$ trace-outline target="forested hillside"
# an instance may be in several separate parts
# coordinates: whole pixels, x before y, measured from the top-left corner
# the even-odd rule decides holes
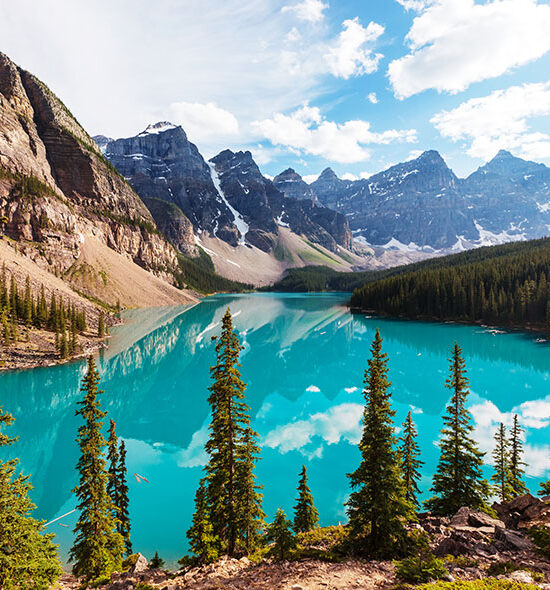
[[[352,308],[405,317],[442,320],[454,320],[490,322],[504,325],[548,327],[550,318],[550,290],[548,281],[550,273],[550,238],[533,241],[485,248],[402,268],[395,276],[383,276],[355,290],[350,303]]]

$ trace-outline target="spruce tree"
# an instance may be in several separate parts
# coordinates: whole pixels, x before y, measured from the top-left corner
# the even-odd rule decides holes
[[[105,326],[104,313],[101,311],[99,315],[98,321],[98,325],[97,334],[99,338],[104,338],[105,334]]]
[[[252,553],[260,541],[264,524],[265,514],[262,508],[262,502],[263,496],[261,492],[262,486],[256,483],[256,477],[254,473],[254,467],[258,460],[260,451],[256,441],[258,434],[248,425],[244,430],[237,452],[236,479],[236,485],[238,505],[237,509],[238,515],[238,528],[241,539],[241,548],[247,554]]]
[[[297,487],[298,495],[294,509],[294,516],[293,529],[296,533],[309,531],[313,529],[318,525],[319,515],[317,510],[314,505],[314,498],[308,485],[306,465],[302,465],[299,482]]]
[[[509,469],[510,475],[509,482],[511,489],[511,498],[523,495],[529,492],[523,480],[524,468],[525,464],[522,459],[523,453],[523,445],[522,438],[523,428],[519,425],[517,413],[514,417],[510,435],[510,444],[509,442],[510,454]]]
[[[99,377],[93,357],[88,358],[88,370],[81,387],[84,397],[82,401],[78,402],[79,407],[76,414],[82,417],[84,423],[79,427],[77,440],[80,450],[80,457],[76,466],[79,473],[79,482],[74,490],[79,502],[77,506],[79,517],[74,530],[75,536],[74,544],[70,551],[70,558],[74,563],[73,572],[77,577],[81,577],[88,581],[109,575],[121,566],[123,547],[123,539],[116,529],[116,522],[113,517],[114,505],[106,489],[109,477],[103,452],[106,443],[102,433],[102,420],[107,414],[101,410],[99,397],[103,392],[98,389]]]
[[[417,432],[416,427],[412,418],[412,412],[409,410],[407,417],[403,424],[403,435],[400,439],[401,443],[400,452],[401,466],[406,499],[417,509],[419,506],[418,496],[420,492],[418,485],[420,478],[419,468],[425,463],[419,459],[420,451],[417,441]]]
[[[60,563],[57,556],[57,546],[52,543],[53,534],[44,534],[44,525],[29,515],[36,508],[29,498],[29,493],[32,488],[28,478],[17,473],[18,460],[0,461],[0,588],[4,590],[35,589],[45,590],[54,585],[62,572]],[[2,432],[3,427],[11,425],[14,417],[0,409],[0,448],[11,444],[15,441]]]
[[[131,539],[131,523],[129,513],[129,501],[127,479],[126,456],[127,453],[124,440],[121,440],[119,450],[119,460],[117,472],[118,484],[118,501],[117,505],[118,513],[118,520],[117,529],[119,533],[123,538],[125,547],[125,551],[127,556],[131,555],[133,551]]]
[[[195,511],[193,516],[192,525],[187,532],[187,536],[191,550],[195,555],[199,563],[210,563],[216,560],[219,554],[219,539],[214,533],[212,525],[210,521],[208,499],[206,484],[206,480],[203,478],[200,483],[195,496]]]
[[[128,490],[126,472],[126,452],[124,440],[119,442],[116,432],[116,424],[111,418],[110,422],[109,435],[107,443],[108,452],[107,457],[109,478],[107,486],[107,491],[112,501],[114,509],[113,516],[115,518],[117,531],[122,537],[124,541],[126,555],[132,554],[132,546],[130,537],[131,527],[128,506],[129,508]]]
[[[222,320],[222,330],[216,344],[216,364],[211,369],[212,383],[208,400],[212,411],[209,439],[204,447],[210,458],[206,468],[207,478],[206,485],[209,507],[209,516],[214,535],[220,539],[221,551],[233,557],[238,551],[250,552],[253,538],[262,525],[261,496],[254,482],[253,471],[259,450],[256,445],[256,433],[250,429],[249,408],[244,401],[245,383],[241,380],[239,358],[241,346],[233,329],[231,313],[228,308]],[[242,496],[244,490],[248,496],[245,503]]]
[[[163,559],[159,556],[158,551],[156,551],[153,557],[150,561],[149,564],[149,568],[152,569],[161,569],[164,567],[165,563],[164,559]]]
[[[405,553],[407,537],[405,526],[407,520],[412,516],[413,508],[406,498],[394,432],[393,418],[395,414],[390,405],[390,383],[388,379],[388,355],[382,352],[382,339],[377,329],[371,349],[372,358],[368,360],[368,367],[365,373],[365,385],[364,394],[366,401],[363,417],[363,432],[359,447],[361,454],[361,462],[357,470],[348,475],[353,490],[347,503],[351,537],[355,542],[357,547],[362,548],[369,555],[384,558]]]
[[[292,531],[292,525],[291,521],[287,519],[284,511],[280,507],[277,511],[274,521],[268,527],[266,537],[266,541],[274,543],[273,552],[278,558],[282,560],[289,556],[289,551],[295,546],[296,541]]]
[[[550,496],[550,480],[545,480],[539,484],[540,488],[537,493],[540,496]]]
[[[426,507],[436,515],[453,515],[463,506],[478,509],[484,508],[489,491],[489,485],[482,477],[482,470],[484,453],[480,451],[477,444],[472,437],[473,427],[470,413],[466,408],[469,382],[466,376],[466,367],[461,348],[455,343],[450,360],[450,375],[445,384],[453,393],[443,418],[444,426],[441,432],[442,436],[439,442],[440,456],[437,470],[434,476],[431,491],[436,495],[426,502]]]
[[[495,447],[493,451],[494,469],[494,473],[491,478],[494,483],[494,490],[499,498],[500,502],[506,502],[512,499],[513,492],[510,483],[509,453],[508,448],[508,443],[506,439],[506,430],[504,424],[501,422],[494,436],[495,443]]]

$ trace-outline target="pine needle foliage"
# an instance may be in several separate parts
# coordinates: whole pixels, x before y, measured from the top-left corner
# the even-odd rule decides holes
[[[218,543],[220,552],[232,556],[251,553],[259,541],[263,527],[262,495],[254,474],[254,467],[259,458],[258,435],[250,426],[249,408],[245,401],[246,386],[241,377],[239,355],[242,348],[233,327],[231,312],[228,307],[223,318],[221,333],[216,343],[216,363],[210,370],[213,382],[209,389],[210,393],[208,400],[211,410],[210,436],[205,445],[209,460],[205,468],[206,474],[204,485],[206,494],[208,519]],[[189,534],[195,536],[201,531],[191,528]]]
[[[301,470],[300,477],[297,489],[298,495],[294,509],[294,516],[293,529],[295,533],[307,532],[312,530],[318,525],[319,519],[319,514],[314,505],[314,499],[308,484],[306,465],[303,465]]]
[[[407,499],[401,473],[401,467],[396,447],[393,420],[395,414],[390,405],[390,383],[388,379],[388,357],[382,350],[382,339],[378,329],[371,347],[371,354],[365,374],[365,385],[364,394],[366,401],[363,417],[363,432],[359,447],[361,454],[361,462],[357,470],[348,475],[353,490],[347,503],[351,537],[358,550],[374,557],[385,558],[405,554],[407,544],[406,521],[412,517],[413,507]]]
[[[80,457],[77,464],[77,470],[79,474],[79,482],[74,491],[78,499],[77,509],[80,514],[74,530],[75,538],[74,544],[70,551],[70,559],[74,562],[73,573],[77,576],[89,581],[108,576],[122,565],[123,539],[116,529],[116,521],[113,515],[115,508],[107,490],[109,478],[104,453],[106,442],[102,433],[103,418],[107,415],[101,410],[99,397],[103,393],[98,387],[99,377],[93,357],[88,358],[88,370],[81,387],[84,397],[82,401],[78,402],[79,408],[75,413],[83,419],[83,423],[78,430],[77,442],[80,449]]]
[[[524,429],[519,424],[517,415],[515,413],[511,429],[509,446],[510,450],[510,476],[509,481],[511,489],[511,493],[512,497],[518,497],[529,492],[523,480],[525,463],[522,459],[523,455],[523,447],[522,434]]]
[[[57,556],[57,546],[52,543],[53,534],[44,534],[44,525],[30,516],[35,507],[28,497],[32,487],[27,477],[17,473],[18,459],[0,462],[0,589],[5,590],[46,590],[56,582],[62,572],[61,565]],[[12,424],[14,418],[0,408],[0,447],[12,444],[15,440],[7,436],[1,429]]]
[[[494,434],[495,446],[493,451],[494,473],[491,478],[494,483],[494,491],[501,502],[507,502],[513,498],[513,491],[510,482],[510,457],[507,438],[506,440],[506,429],[502,421]]]
[[[109,478],[107,485],[107,491],[112,501],[114,509],[113,514],[116,524],[117,531],[122,537],[124,541],[125,553],[128,556],[132,554],[132,545],[130,536],[131,530],[131,525],[129,515],[129,504],[127,480],[126,459],[126,450],[124,441],[118,438],[116,432],[116,423],[111,419],[110,421],[109,436],[107,443],[107,457]]]
[[[436,495],[426,502],[426,507],[436,515],[454,515],[463,505],[474,509],[481,509],[485,507],[489,489],[488,482],[482,478],[482,470],[484,453],[480,451],[472,435],[474,429],[470,412],[466,408],[469,382],[466,376],[466,366],[461,349],[455,341],[450,360],[450,374],[445,386],[452,391],[452,396],[443,418],[444,426],[441,432],[442,436],[439,442],[440,456],[431,491]]]
[[[419,459],[420,455],[420,449],[417,440],[418,435],[415,424],[412,418],[412,412],[409,410],[407,417],[402,426],[403,430],[403,435],[400,439],[401,444],[400,449],[401,468],[405,490],[405,496],[408,502],[416,508],[420,506],[418,498],[420,491],[418,486],[418,482],[421,478],[419,470],[424,463]]]
[[[190,548],[199,563],[203,564],[215,562],[219,555],[219,539],[215,536],[211,522],[210,523],[208,500],[206,485],[206,480],[203,478],[200,483],[195,496],[195,511],[193,516],[192,525],[187,532],[187,536]]]
[[[290,520],[286,518],[286,515],[283,509],[279,508],[276,513],[275,520],[267,527],[266,541],[275,543],[272,551],[281,561],[288,557],[291,549],[295,547],[296,541],[292,531],[292,524]]]

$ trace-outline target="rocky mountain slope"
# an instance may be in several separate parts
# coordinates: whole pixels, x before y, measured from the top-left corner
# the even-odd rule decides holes
[[[108,159],[130,183],[146,204],[160,229],[183,254],[197,255],[197,243],[212,256],[218,272],[228,277],[260,284],[278,277],[286,267],[322,263],[348,269],[365,262],[364,256],[353,252],[353,240],[347,219],[344,215],[317,204],[312,194],[303,198],[284,195],[271,180],[264,177],[249,152],[234,152],[226,150],[206,162],[195,145],[189,141],[183,128],[160,121],[133,137],[112,140],[102,135],[95,138]]]
[[[458,179],[437,151],[427,151],[414,160],[396,165],[367,179],[352,181],[340,180],[330,168],[324,170],[317,180],[306,187],[299,176],[285,171],[275,179],[280,190],[291,194],[313,192],[319,202],[346,215],[355,238],[374,245],[412,251],[423,250],[428,252],[458,250],[484,245],[541,237],[547,235],[550,227],[550,168],[512,156],[509,152],[501,151],[492,160],[465,179]]]
[[[178,269],[177,252],[158,230],[150,212],[128,183],[103,156],[94,141],[78,123],[62,102],[36,77],[16,65],[5,55],[0,53],[0,226],[5,238],[17,242],[17,249],[45,271],[62,278],[81,292],[114,305],[117,297],[123,305],[133,297],[132,304],[154,303],[155,286],[148,297],[149,286],[161,284],[166,286],[164,302],[187,302],[195,300],[170,286]],[[140,297],[136,297],[130,277],[142,276]],[[115,276],[108,268],[118,268]]]

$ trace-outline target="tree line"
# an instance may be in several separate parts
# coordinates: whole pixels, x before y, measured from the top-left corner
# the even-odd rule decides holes
[[[364,375],[364,405],[359,465],[347,476],[352,490],[345,506],[347,511],[346,542],[349,553],[379,559],[408,556],[420,547],[409,523],[417,521],[422,506],[435,515],[450,516],[463,506],[490,512],[488,504],[492,493],[504,502],[525,494],[522,428],[515,415],[509,433],[501,423],[495,433],[494,472],[489,483],[483,476],[484,454],[473,437],[474,424],[467,407],[469,384],[462,350],[455,342],[449,360],[449,373],[445,385],[451,394],[438,443],[440,454],[430,490],[432,496],[421,503],[420,470],[423,464],[416,426],[409,411],[397,438],[392,405],[388,355],[383,352],[383,340],[377,329]],[[242,349],[228,308],[223,318],[221,333],[216,339],[216,361],[210,370],[212,379],[208,400],[212,411],[206,448],[208,459],[195,494],[195,509],[187,535],[192,556],[180,559],[181,566],[213,562],[223,555],[235,557],[253,554],[270,543],[272,553],[281,559],[289,556],[298,535],[319,528],[319,517],[304,465],[299,475],[293,521],[279,507],[270,525],[262,508],[263,490],[254,473],[261,452],[257,434],[251,426],[250,411],[245,399],[246,386],[241,377],[239,356]],[[114,421],[110,420],[107,439],[103,433],[103,422],[107,414],[101,408],[100,378],[93,357],[89,358],[76,413],[83,420],[77,432],[79,481],[74,491],[78,501],[74,544],[70,552],[74,573],[87,582],[102,580],[121,568],[123,557],[132,554],[125,443],[118,438]],[[44,534],[44,525],[29,516],[33,507],[28,497],[29,479],[15,474],[17,461],[0,462],[0,588],[44,588],[59,575],[59,563],[51,535]],[[0,428],[10,425],[14,418],[0,410]],[[0,429],[0,446],[13,443]],[[541,484],[540,495],[550,492],[550,481]],[[152,561],[160,568],[164,562],[157,553]],[[13,522],[17,522],[16,536],[11,538]]]
[[[550,240],[544,239],[517,245],[512,248],[499,247],[493,252],[491,248],[485,248],[487,256],[463,257],[458,260],[448,257],[432,267],[423,267],[366,284],[354,291],[350,303],[351,308],[374,311],[392,315],[443,320],[459,320],[473,322],[488,322],[520,326],[531,325],[550,329]]]

